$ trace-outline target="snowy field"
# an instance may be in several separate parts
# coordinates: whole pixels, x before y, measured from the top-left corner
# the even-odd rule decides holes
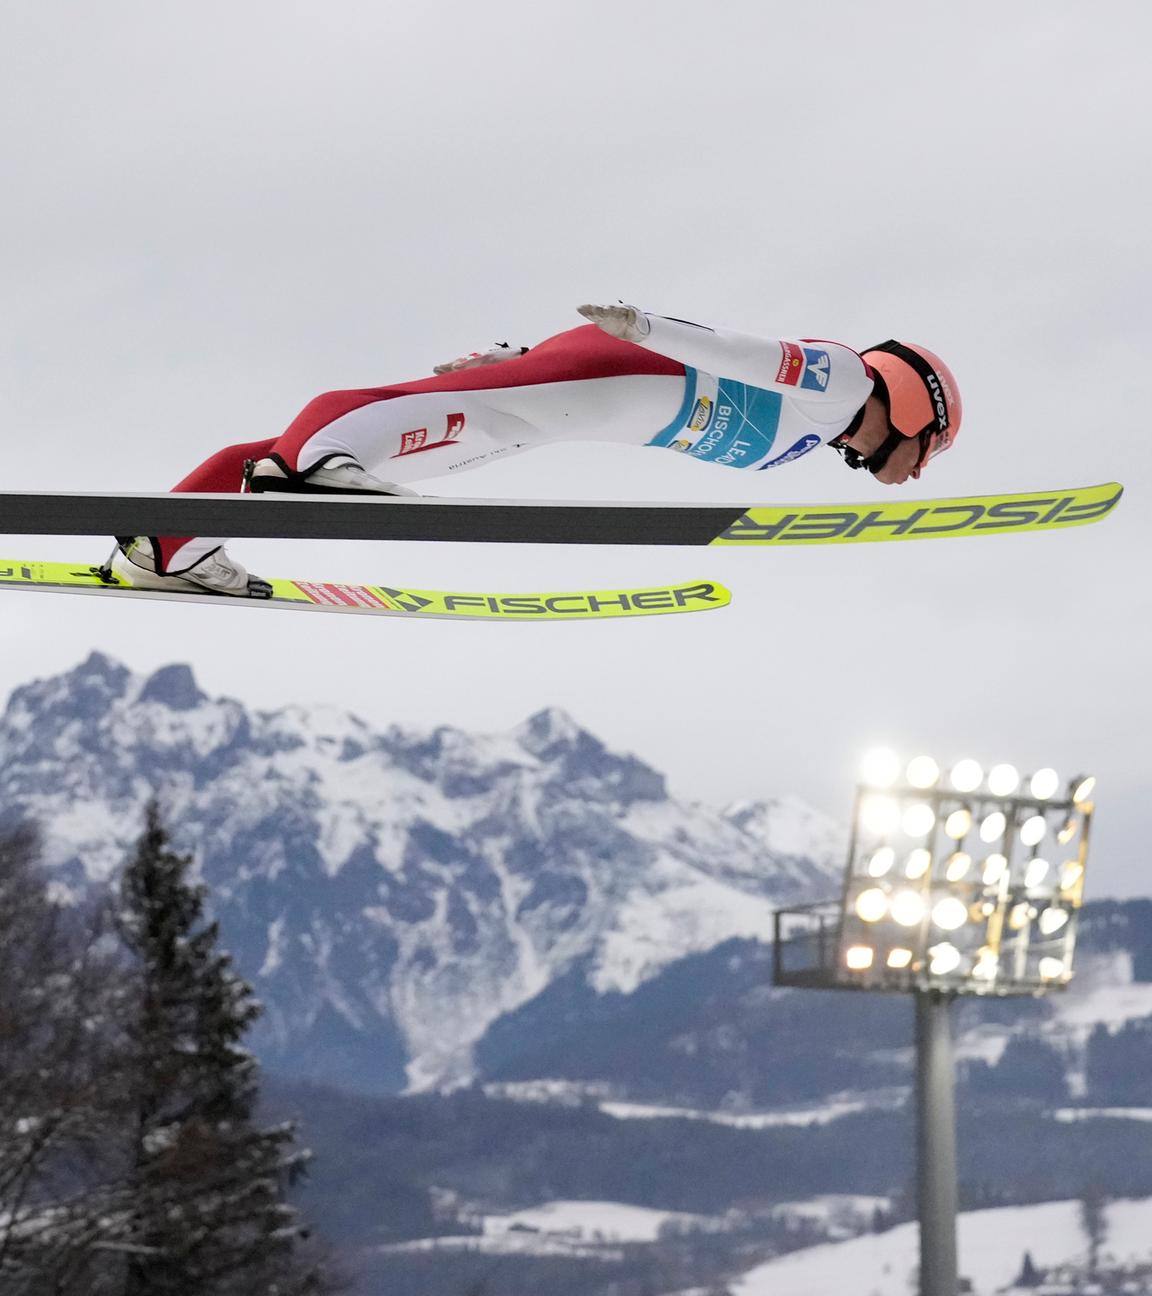
[[[909,1277],[918,1262],[918,1232],[915,1224],[906,1224],[879,1235],[870,1235],[799,1251],[756,1267],[731,1285],[734,1296],[832,1296],[833,1292],[862,1296],[909,1296]],[[1079,1203],[1071,1201],[965,1213],[959,1221],[960,1273],[974,1284],[974,1296],[989,1296],[1012,1282],[1019,1272],[1025,1250],[1041,1268],[1083,1257],[1086,1243],[1079,1222]],[[1103,1254],[1120,1261],[1152,1258],[1152,1199],[1113,1202],[1107,1209],[1109,1233]]]
[[[659,1239],[663,1226],[671,1223],[703,1230],[723,1231],[727,1225],[722,1219],[608,1201],[584,1200],[558,1200],[507,1214],[486,1216],[481,1220],[482,1234],[417,1239],[378,1248],[380,1254],[443,1250],[464,1250],[495,1254],[515,1254],[541,1256],[588,1256],[602,1259],[621,1258],[623,1253],[613,1249],[624,1244],[653,1243]]]
[[[758,1112],[742,1112],[710,1111],[618,1101],[605,1101],[598,1104],[602,1112],[617,1119],[680,1119],[699,1120],[741,1129],[763,1129],[783,1126],[804,1127],[827,1124],[844,1116],[872,1110],[889,1110],[899,1108],[907,1100],[908,1091],[905,1087],[886,1090],[834,1096],[824,1103]]]
[[[1152,1121],[1152,1108],[1064,1108],[1053,1110],[1052,1115],[1057,1121],[1065,1123],[1083,1120],[1098,1119],[1119,1119],[1141,1121]]]
[[[894,1086],[882,1089],[835,1094],[820,1102],[751,1112],[700,1109],[618,1100],[608,1097],[610,1085],[550,1079],[528,1081],[491,1083],[482,1086],[487,1097],[518,1102],[531,1102],[575,1106],[593,1101],[600,1111],[616,1119],[669,1119],[702,1121],[742,1129],[760,1129],[784,1126],[801,1127],[826,1124],[841,1117],[865,1111],[896,1110],[905,1104],[910,1094],[909,1086]]]
[[[585,1242],[623,1243],[628,1242],[656,1242],[663,1226],[672,1222],[704,1229],[713,1223],[712,1218],[607,1201],[576,1200],[552,1202],[506,1215],[485,1217],[483,1224],[485,1237],[503,1237],[513,1231],[525,1230],[552,1237],[564,1237]]]

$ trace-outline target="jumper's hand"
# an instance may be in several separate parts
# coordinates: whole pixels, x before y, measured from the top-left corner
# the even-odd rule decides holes
[[[506,343],[497,344],[485,351],[468,353],[448,362],[434,366],[433,374],[440,375],[492,364],[519,357],[528,351],[527,347],[513,347]]]
[[[579,313],[610,335],[629,342],[639,342],[649,334],[651,326],[644,314],[635,307],[621,304],[613,305],[597,305],[585,304],[577,308]]]

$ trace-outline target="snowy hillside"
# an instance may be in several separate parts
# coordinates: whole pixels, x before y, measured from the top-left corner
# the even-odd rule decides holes
[[[560,711],[542,711],[510,733],[485,737],[455,730],[374,732],[353,715],[299,705],[260,714],[233,700],[206,697],[186,666],[173,665],[144,678],[96,652],[73,671],[17,689],[0,720],[0,801],[6,821],[32,820],[43,829],[46,858],[62,885],[76,890],[108,880],[135,839],[147,799],[158,793],[180,847],[195,851],[215,898],[226,941],[267,1006],[261,1052],[305,1074],[379,1088],[442,1086],[470,1076],[472,1046],[491,1024],[569,973],[597,992],[630,992],[675,961],[734,937],[766,938],[773,906],[825,895],[843,850],[841,828],[795,800],[713,809],[670,798],[661,775],[634,757],[614,753]]]
[[[821,1296],[849,1292],[867,1296],[906,1296],[911,1289],[910,1276],[918,1265],[918,1226],[909,1223],[883,1233],[803,1250],[759,1266],[731,1285],[734,1296]],[[990,1296],[1010,1286],[1021,1269],[1025,1251],[1041,1269],[1083,1260],[1087,1246],[1079,1221],[1079,1204],[1073,1200],[1031,1206],[970,1212],[960,1215],[958,1237],[960,1274],[972,1281],[973,1296]],[[1107,1207],[1108,1239],[1103,1258],[1120,1264],[1152,1260],[1152,1200],[1114,1201]]]

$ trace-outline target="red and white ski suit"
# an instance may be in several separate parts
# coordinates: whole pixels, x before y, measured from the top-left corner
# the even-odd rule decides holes
[[[175,486],[175,492],[239,492],[245,460],[274,456],[289,470],[304,472],[337,455],[349,455],[372,474],[397,483],[463,471],[539,445],[564,441],[594,440],[664,447],[722,466],[760,469],[786,464],[846,431],[872,391],[874,379],[857,353],[835,342],[766,339],[649,315],[650,331],[641,343],[622,342],[591,324],[563,332],[504,362],[388,386],[326,393],[310,402],[280,437],[221,449]],[[224,542],[218,538],[162,537],[158,545],[165,571],[182,572]]]

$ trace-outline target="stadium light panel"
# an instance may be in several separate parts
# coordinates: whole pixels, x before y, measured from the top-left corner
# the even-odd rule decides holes
[[[995,811],[986,816],[981,823],[979,833],[980,838],[985,844],[990,844],[999,840],[1003,837],[1007,822],[1005,815],[999,811]]]
[[[1032,796],[1039,800],[1047,800],[1054,794],[1059,785],[1059,776],[1053,768],[1045,768],[1035,772],[1030,781],[1030,791]]]
[[[981,784],[983,777],[983,771],[979,763],[971,759],[965,759],[958,762],[952,769],[950,775],[950,781],[953,788],[957,791],[963,793],[974,791]]]
[[[868,872],[871,877],[878,878],[883,876],[891,870],[895,862],[895,850],[891,847],[885,846],[876,850],[869,859]]]
[[[966,808],[961,808],[950,813],[945,820],[944,831],[949,838],[959,841],[970,831],[972,824],[972,812]]]
[[[906,773],[906,779],[909,785],[917,789],[926,790],[936,786],[940,776],[940,770],[936,761],[931,756],[917,756],[909,763]]]
[[[1027,846],[1033,846],[1039,843],[1047,833],[1047,821],[1043,815],[1035,815],[1030,817],[1021,825],[1019,833],[1020,841]]]
[[[998,764],[991,769],[988,778],[988,786],[993,795],[1001,797],[1012,795],[1020,785],[1020,775],[1016,768],[1010,764]]]
[[[906,808],[902,817],[902,828],[905,835],[914,838],[926,837],[935,825],[936,818],[935,813],[929,805],[922,803],[914,803]]]
[[[877,887],[872,887],[861,891],[855,901],[855,912],[862,921],[870,923],[878,922],[885,917],[889,908],[888,900],[883,890]]]
[[[937,901],[932,910],[932,920],[934,924],[943,930],[952,931],[959,929],[969,920],[968,906],[960,898],[953,896],[947,896]]]
[[[971,855],[962,851],[957,851],[948,857],[945,866],[945,877],[948,882],[961,882],[969,873],[972,863]]]
[[[913,880],[921,878],[927,873],[931,866],[932,859],[931,852],[924,848],[915,848],[910,852],[905,865],[905,876],[909,879]]]

